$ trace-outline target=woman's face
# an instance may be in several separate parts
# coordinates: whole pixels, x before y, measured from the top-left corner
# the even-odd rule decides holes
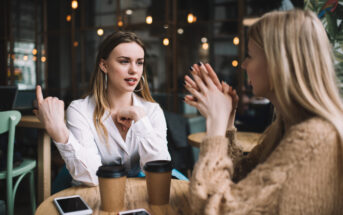
[[[99,65],[103,72],[107,73],[108,82],[107,87],[116,91],[124,93],[127,92],[133,92],[139,82],[143,72],[144,62],[144,51],[141,46],[134,42],[128,43],[122,43],[116,46],[111,52],[107,59],[105,60],[102,59]]]
[[[248,75],[249,84],[252,85],[254,95],[269,98],[269,93],[270,95],[271,91],[267,69],[267,63],[265,55],[263,50],[259,47],[257,45],[254,41],[250,39],[248,43],[248,55],[245,59],[242,64],[242,68],[246,70]]]

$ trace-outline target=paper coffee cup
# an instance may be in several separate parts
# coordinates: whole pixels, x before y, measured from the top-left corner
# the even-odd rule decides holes
[[[99,180],[99,184],[101,200],[101,210],[109,212],[118,212],[124,208],[124,202],[125,190],[127,174],[123,166],[100,166],[96,174],[97,174]]]
[[[145,163],[144,169],[146,176],[147,189],[148,193],[149,203],[155,205],[160,205],[167,204],[169,203],[170,191],[171,176],[172,166],[171,161],[159,160],[155,161],[153,161]]]

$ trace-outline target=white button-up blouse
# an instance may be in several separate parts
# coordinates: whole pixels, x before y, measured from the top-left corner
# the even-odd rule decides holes
[[[123,164],[129,171],[129,175],[133,176],[138,174],[141,168],[146,162],[154,160],[171,160],[167,145],[166,132],[167,130],[165,118],[161,107],[156,103],[149,102],[136,95],[133,92],[133,105],[143,107],[147,114],[137,122],[133,122],[127,133],[126,140],[124,141],[110,115],[108,111],[105,111],[102,121],[108,132],[108,144],[104,142],[102,137],[98,135],[93,120],[93,115],[95,107],[95,102],[93,98],[88,96],[86,98],[73,101],[67,109],[67,126],[69,129],[69,138],[66,144],[54,142],[66,164],[66,166],[74,180],[92,186],[98,185],[98,180],[96,173],[98,167],[104,164]]]

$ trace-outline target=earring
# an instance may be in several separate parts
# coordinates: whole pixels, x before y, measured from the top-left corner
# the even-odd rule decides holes
[[[108,83],[107,77],[107,73],[105,73],[105,89],[107,89],[107,81]]]
[[[141,89],[135,90],[133,91],[135,92],[139,92],[143,90],[143,88],[145,80],[144,76],[142,74],[141,79],[142,83],[143,81]]]

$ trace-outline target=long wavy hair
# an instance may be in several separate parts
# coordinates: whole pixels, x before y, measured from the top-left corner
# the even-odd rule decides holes
[[[101,70],[99,65],[101,60],[102,59],[106,60],[109,56],[113,49],[117,46],[122,43],[136,43],[143,48],[144,52],[144,59],[145,57],[146,50],[143,43],[134,33],[130,32],[125,32],[119,31],[113,33],[106,38],[99,46],[95,65],[95,69],[91,79],[89,95],[94,97],[95,103],[96,103],[95,108],[93,115],[93,121],[96,129],[99,136],[104,138],[105,142],[109,141],[108,140],[108,132],[101,120],[104,114],[105,110],[110,110],[110,108],[107,97],[107,94],[105,73]],[[137,90],[137,95],[150,102],[154,102],[150,92],[147,80],[147,76],[145,70],[144,70],[142,75],[145,79],[141,78],[138,85],[137,85],[136,89],[143,89],[141,90]]]
[[[253,40],[264,51],[267,62],[270,85],[275,94],[276,99],[279,105],[278,111],[273,122],[266,130],[261,140],[268,145],[265,155],[261,155],[261,161],[265,160],[269,154],[281,139],[284,134],[285,122],[292,124],[296,124],[314,116],[317,116],[330,122],[336,129],[341,142],[343,139],[343,106],[338,87],[338,81],[335,74],[332,47],[329,41],[325,30],[321,22],[313,12],[300,10],[299,9],[282,12],[271,12],[264,15],[261,19],[251,26],[248,33],[249,39]]]

